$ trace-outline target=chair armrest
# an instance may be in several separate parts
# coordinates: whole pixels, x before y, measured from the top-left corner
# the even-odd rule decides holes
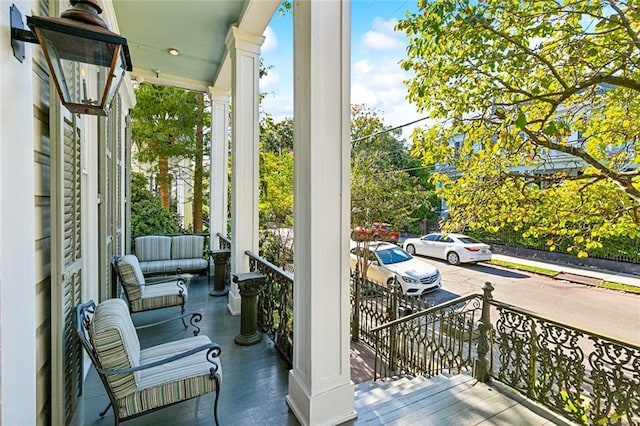
[[[187,313],[177,316],[172,317],[167,319],[142,325],[136,326],[136,330],[154,327],[158,325],[161,325],[174,320],[179,319],[185,319],[189,316],[189,322],[195,329],[193,332],[194,336],[198,335],[200,331],[200,327],[195,324],[200,322],[202,318],[202,314],[195,312]]]
[[[212,364],[210,371],[211,378],[215,377],[218,369],[218,365],[214,363],[214,359],[219,357],[221,353],[221,347],[217,344],[213,342],[173,355],[164,359],[126,369],[108,370],[96,367],[96,370],[100,373],[109,376],[109,375],[126,374],[151,368],[169,363],[197,353],[206,350],[207,352],[205,356],[207,361]]]
[[[186,291],[185,278],[179,278],[175,279],[163,281],[158,281],[150,283],[145,282],[144,286],[151,286],[159,284],[164,284],[168,283],[175,282],[179,295],[183,295]],[[136,288],[141,286],[136,283],[128,283],[121,281],[121,286],[128,288]]]

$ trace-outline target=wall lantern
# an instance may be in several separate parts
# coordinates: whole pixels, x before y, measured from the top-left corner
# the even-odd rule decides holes
[[[10,7],[11,25],[11,39],[14,55],[21,63],[24,59],[24,42],[37,43],[42,47],[50,72],[63,105],[72,113],[107,116],[111,103],[127,71],[133,70],[126,38],[108,30],[107,24],[98,15],[103,11],[97,0],[70,0],[72,7],[61,14],[61,18],[27,16],[27,24],[32,31],[24,29],[21,13],[14,4]],[[95,82],[88,86],[86,77],[89,71],[96,71],[98,76]]]

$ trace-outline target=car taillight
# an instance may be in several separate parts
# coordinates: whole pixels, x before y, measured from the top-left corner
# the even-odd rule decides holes
[[[481,250],[478,248],[469,247],[465,247],[464,246],[465,250],[472,252],[478,252]]]

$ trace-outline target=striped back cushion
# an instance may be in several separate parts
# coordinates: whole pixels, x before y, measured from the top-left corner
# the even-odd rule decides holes
[[[91,340],[98,359],[104,369],[125,369],[140,365],[140,344],[126,304],[122,299],[109,299],[97,305],[90,329]],[[136,372],[127,374],[109,375],[107,379],[113,392],[117,398],[121,398],[136,391],[140,373]]]
[[[150,236],[143,236],[135,238],[135,247],[136,255],[140,261],[169,260],[171,253],[171,237],[152,235]]]
[[[123,282],[123,286],[130,302],[133,302],[141,298],[141,287],[144,287],[145,280],[137,258],[135,255],[126,255],[117,260],[116,264],[119,274]]]
[[[181,259],[202,258],[204,247],[204,236],[185,235],[181,236],[172,237],[171,242],[171,259]]]

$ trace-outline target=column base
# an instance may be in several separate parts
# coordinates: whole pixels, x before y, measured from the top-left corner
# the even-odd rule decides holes
[[[219,290],[215,290],[215,289],[209,292],[209,295],[212,296],[217,296],[215,297],[227,295],[229,292],[230,291],[228,287],[223,288],[225,289]]]
[[[262,339],[262,335],[261,333],[256,331],[255,333],[248,335],[238,335],[234,338],[234,342],[239,345],[244,346],[248,346],[253,345],[261,341]]]
[[[301,383],[294,369],[289,372],[289,393],[286,398],[287,404],[298,420],[303,426],[314,425],[335,425],[344,423],[357,417],[357,413],[354,408],[354,384],[350,381],[343,385],[328,390],[314,396],[309,395],[304,383]]]
[[[232,290],[228,292],[228,309],[231,315],[236,316],[241,314],[241,297],[238,291]]]

